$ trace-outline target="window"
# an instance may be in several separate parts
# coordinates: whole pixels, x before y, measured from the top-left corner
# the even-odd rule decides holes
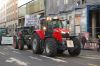
[[[64,0],[64,4],[68,4],[68,0]]]
[[[59,6],[60,2],[61,1],[57,0],[57,6]]]
[[[82,3],[80,1],[77,1],[77,6],[78,6]]]
[[[82,0],[82,4],[85,4],[86,2],[86,0]]]

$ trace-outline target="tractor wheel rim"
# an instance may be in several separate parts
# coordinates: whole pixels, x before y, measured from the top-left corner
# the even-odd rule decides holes
[[[33,43],[32,45],[34,46],[32,46],[34,50],[36,50],[37,42],[36,38],[35,40],[34,38]]]
[[[49,53],[50,51],[48,44],[46,46],[46,52]]]

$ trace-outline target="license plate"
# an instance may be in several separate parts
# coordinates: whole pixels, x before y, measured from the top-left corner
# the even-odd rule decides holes
[[[67,47],[74,47],[74,44],[72,40],[66,40]]]

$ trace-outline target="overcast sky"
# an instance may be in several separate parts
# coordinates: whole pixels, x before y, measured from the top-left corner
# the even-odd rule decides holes
[[[32,0],[18,0],[18,6],[20,6]]]
[[[18,6],[24,5],[22,5],[32,0],[18,0]],[[7,0],[0,0],[0,3],[2,3],[2,2],[6,2]],[[3,4],[0,4],[0,6]],[[8,0],[8,1],[10,1]]]

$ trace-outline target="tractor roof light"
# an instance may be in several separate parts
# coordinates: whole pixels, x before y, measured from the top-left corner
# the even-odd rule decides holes
[[[62,32],[60,33],[65,34],[67,33],[62,31]]]
[[[44,26],[43,29],[45,32],[47,28]]]
[[[60,19],[56,16],[54,17],[52,18],[54,19]]]
[[[51,17],[47,17],[46,19],[47,21],[51,21],[53,19]]]

